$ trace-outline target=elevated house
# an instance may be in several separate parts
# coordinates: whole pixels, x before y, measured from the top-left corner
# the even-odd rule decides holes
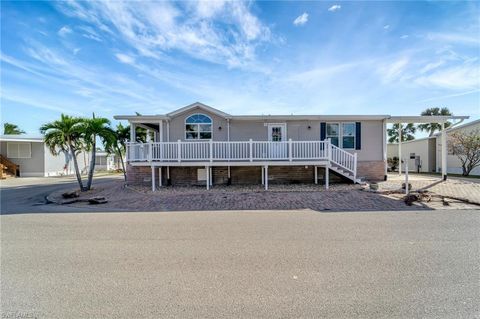
[[[127,147],[127,183],[151,183],[153,191],[159,185],[204,185],[208,188],[217,184],[263,184],[267,190],[269,183],[324,183],[327,189],[331,178],[357,183],[363,180],[383,180],[386,176],[387,145],[386,140],[386,122],[396,122],[423,121],[426,117],[393,117],[389,115],[232,115],[198,102],[163,115],[118,115],[115,119],[129,121],[131,130],[131,141]],[[147,142],[137,142],[136,131],[137,126],[147,130]],[[436,121],[441,122],[455,118],[462,119],[467,117],[441,117],[428,117],[428,122]]]

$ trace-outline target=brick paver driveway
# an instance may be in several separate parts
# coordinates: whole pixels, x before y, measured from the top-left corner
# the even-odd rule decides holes
[[[327,191],[320,185],[272,185],[268,191],[264,191],[260,185],[254,186],[216,186],[207,191],[204,187],[165,187],[153,192],[147,187],[132,187],[124,188],[121,180],[108,184],[98,186],[94,194],[82,194],[82,196],[105,196],[109,202],[100,207],[111,210],[154,211],[191,211],[214,210],[276,210],[309,209],[320,211],[330,210],[335,211],[350,211],[359,210],[364,211],[428,209],[423,204],[417,203],[411,207],[405,206],[404,201],[361,190],[361,185],[332,185],[331,189]]]
[[[467,179],[457,179],[453,177],[448,178],[447,181],[443,181],[437,176],[410,174],[409,177],[409,181],[412,185],[412,190],[425,190],[443,196],[466,200],[472,203],[480,204],[480,183],[466,180]],[[390,174],[388,177],[388,181],[380,183],[380,189],[385,190],[398,189],[404,181],[404,175],[399,176],[398,174]]]

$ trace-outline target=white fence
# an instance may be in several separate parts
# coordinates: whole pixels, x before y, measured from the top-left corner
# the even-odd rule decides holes
[[[291,140],[282,142],[262,141],[182,141],[173,142],[127,143],[127,161],[132,162],[208,162],[231,161],[259,162],[272,161],[323,161],[328,160],[334,163],[340,167],[354,174],[356,173],[356,154],[352,154],[331,144],[329,140],[321,141],[293,141]]]

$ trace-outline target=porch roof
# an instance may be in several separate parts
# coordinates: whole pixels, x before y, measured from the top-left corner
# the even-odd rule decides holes
[[[469,116],[456,116],[453,115],[449,116],[390,116],[387,120],[388,123],[442,123],[446,122],[450,120],[460,120],[462,121],[469,118]]]
[[[333,121],[337,120],[342,121],[369,120],[379,120],[388,119],[390,115],[232,115],[226,118],[232,120],[240,120],[244,121],[253,120],[275,120],[279,121],[294,120],[314,120]],[[168,115],[118,115],[113,117],[117,120],[127,120],[133,123],[157,123],[162,120],[169,120],[173,118]]]

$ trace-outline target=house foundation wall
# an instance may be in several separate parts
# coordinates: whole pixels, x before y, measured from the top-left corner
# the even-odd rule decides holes
[[[305,184],[314,183],[314,166],[269,166],[268,170],[269,184]],[[232,166],[230,169],[230,183],[234,185],[248,185],[261,184],[262,180],[262,166]],[[206,185],[206,180],[198,180],[198,169],[204,169],[204,167],[170,167],[170,184],[174,186],[182,186],[195,185],[202,186]],[[137,166],[127,165],[127,183],[132,184],[150,186],[152,175],[150,166]],[[213,185],[225,185],[229,184],[228,167],[221,166],[218,167],[212,166],[212,179]],[[329,178],[331,183],[351,182],[350,180],[330,170]],[[318,167],[318,180],[319,184],[323,184],[325,172],[325,167]],[[162,167],[162,185],[166,186],[168,182],[167,175],[167,167]],[[159,167],[155,167],[155,175],[156,183],[158,186],[159,172]]]
[[[370,181],[380,181],[384,179],[385,173],[385,169],[386,161],[358,161],[357,164],[357,178],[364,178]]]

